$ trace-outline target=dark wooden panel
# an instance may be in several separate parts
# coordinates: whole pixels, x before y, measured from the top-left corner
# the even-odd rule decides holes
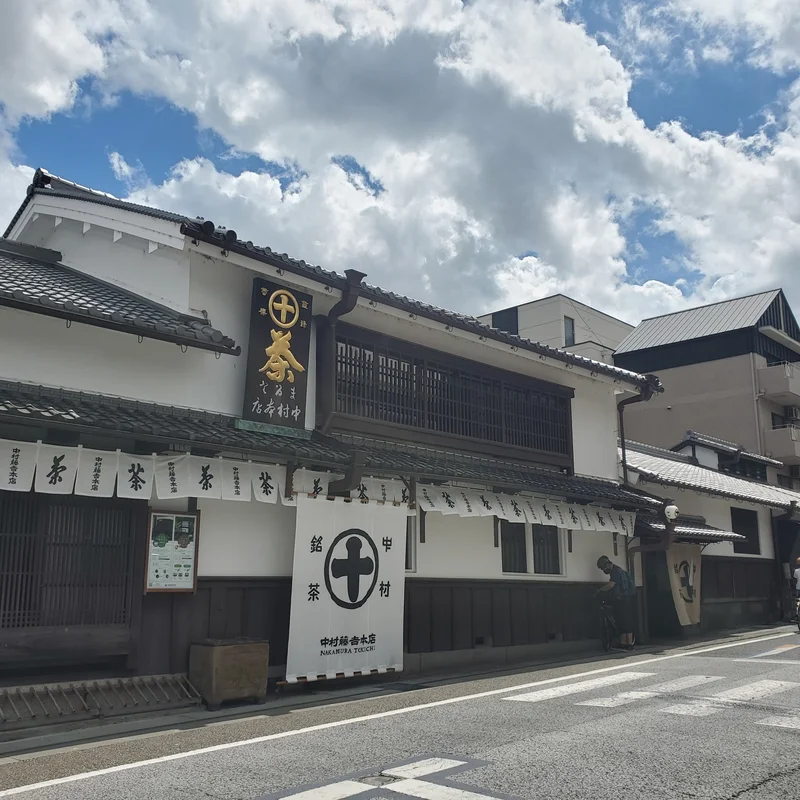
[[[512,642],[511,634],[510,603],[510,589],[498,587],[493,590],[492,606],[493,642],[494,646],[509,646]]]
[[[113,626],[78,626],[71,628],[55,628],[42,627],[22,629],[0,630],[0,665],[5,668],[38,663],[90,663],[111,657],[126,655],[130,647],[130,630],[126,625]]]
[[[453,624],[454,626],[452,596],[450,587],[432,587],[431,592],[431,651],[445,651],[453,649]]]
[[[472,617],[472,593],[470,588],[463,586],[453,586],[452,591],[453,621],[453,649],[456,650],[473,648],[474,644]]]
[[[529,590],[525,587],[515,588],[510,590],[510,606],[511,640],[511,645],[523,645],[529,643],[528,600]]]
[[[729,561],[718,563],[717,568],[719,598],[731,598],[735,597],[734,584],[734,577],[732,565]]]
[[[472,595],[473,646],[492,643],[493,638],[492,611],[492,590],[480,584],[480,588],[473,588]]]
[[[409,652],[430,652],[431,633],[430,586],[412,584],[408,589],[409,595]]]
[[[527,595],[528,607],[529,642],[532,644],[540,644],[547,641],[545,616],[546,612],[545,607],[546,602],[544,589],[536,587],[530,587]]]

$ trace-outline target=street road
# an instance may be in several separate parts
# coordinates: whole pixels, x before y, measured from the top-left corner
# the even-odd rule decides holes
[[[319,800],[423,798],[429,800],[537,799],[704,798],[755,800],[800,797],[800,634],[784,629],[767,635],[650,654],[630,655],[431,688],[130,740],[122,740],[0,763],[0,797],[16,796],[30,800],[177,800],[219,798]]]

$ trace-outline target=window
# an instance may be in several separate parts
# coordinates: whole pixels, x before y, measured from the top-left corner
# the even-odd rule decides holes
[[[557,575],[561,574],[560,551],[558,528],[551,526],[533,525],[533,548],[534,572],[538,574],[548,574]]]
[[[575,344],[575,328],[574,319],[566,316],[564,318],[564,326],[565,346],[571,346]]]
[[[777,481],[778,485],[784,488],[792,490],[794,487],[794,480],[791,476],[782,474],[777,474]]]
[[[502,571],[506,573],[527,573],[527,561],[525,529],[524,523],[512,523],[501,519],[501,537]]]
[[[341,335],[337,336],[336,413],[430,431],[434,433],[498,443],[565,457],[570,457],[570,390],[525,379],[518,375],[495,370],[474,362],[457,359],[404,342],[382,337],[378,343],[367,333],[343,326]]]
[[[747,537],[747,541],[738,541],[734,542],[734,552],[742,554],[760,555],[760,542],[759,535],[758,516],[755,510],[737,508],[731,507],[731,527],[732,531]]]
[[[720,471],[741,476],[753,480],[767,483],[767,470],[766,465],[743,457],[737,462],[732,458],[721,455],[719,457],[719,467]]]
[[[772,428],[775,429],[783,428],[786,423],[785,417],[781,414],[778,414],[772,411],[771,416]]]
[[[408,572],[414,572],[416,568],[416,516],[407,516],[405,558],[405,570]]]

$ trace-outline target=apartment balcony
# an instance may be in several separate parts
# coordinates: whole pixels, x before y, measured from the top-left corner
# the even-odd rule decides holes
[[[778,427],[764,431],[764,449],[769,456],[782,462],[787,465],[793,465],[800,464],[800,428],[789,425]]]
[[[787,363],[758,369],[758,383],[760,392],[767,398],[783,406],[800,406],[800,369],[794,364]]]

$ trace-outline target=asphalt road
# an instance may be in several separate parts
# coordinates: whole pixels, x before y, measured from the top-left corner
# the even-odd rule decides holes
[[[450,684],[427,689],[147,737],[99,744],[0,763],[0,797],[17,796],[30,800],[156,800],[215,798],[319,800],[425,798],[432,800],[466,800],[563,798],[599,800],[625,798],[702,798],[755,800],[800,797],[800,635],[788,629],[757,638],[605,660]]]

